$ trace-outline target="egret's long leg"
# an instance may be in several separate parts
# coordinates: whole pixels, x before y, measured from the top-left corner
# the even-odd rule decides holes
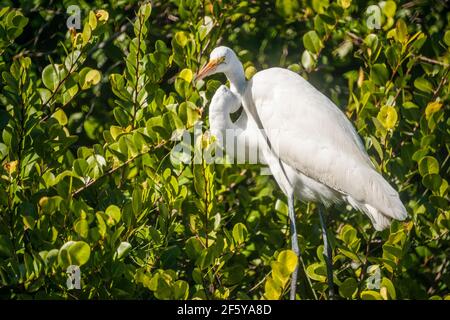
[[[334,284],[333,277],[332,254],[332,250],[328,240],[327,231],[325,222],[325,218],[323,212],[323,208],[319,205],[318,209],[319,209],[320,220],[324,245],[324,255],[326,262],[329,291],[329,299],[333,299],[334,297]]]
[[[296,254],[297,258],[297,265],[291,277],[290,300],[295,300],[296,290],[297,276],[299,264],[300,251],[298,245],[298,240],[295,221],[294,200],[294,195],[288,195],[288,207],[290,223],[291,237],[291,242],[292,250]]]

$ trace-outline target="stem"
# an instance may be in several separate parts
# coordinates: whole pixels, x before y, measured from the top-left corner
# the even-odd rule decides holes
[[[138,40],[137,50],[136,59],[136,63],[135,82],[136,80],[134,91],[134,102],[133,111],[132,126],[133,130],[135,127],[135,123],[137,111],[139,106],[138,103],[138,96],[139,76],[139,61],[140,53],[142,26],[142,22],[140,14],[138,17],[139,19],[139,30],[137,38]]]
[[[61,87],[65,82],[73,73],[75,71],[74,67],[82,55],[83,54],[83,50],[84,48],[80,49],[80,53],[76,59],[71,66],[66,76],[61,80],[60,81],[55,89],[55,90],[47,100],[43,103],[42,102],[42,107],[45,107],[55,96],[58,92]],[[57,109],[53,110],[50,110],[50,114],[48,114],[41,119],[40,122],[41,123],[47,120],[56,110]],[[71,52],[72,56],[74,51]]]
[[[101,179],[110,175],[123,168],[135,160],[146,154],[147,154],[151,151],[154,151],[165,145],[168,141],[163,140],[153,148],[151,148],[147,151],[139,154],[129,159],[120,165],[114,168],[112,168],[105,173],[101,176],[96,179],[90,180],[88,183],[74,191],[71,195],[71,197],[75,197]]]

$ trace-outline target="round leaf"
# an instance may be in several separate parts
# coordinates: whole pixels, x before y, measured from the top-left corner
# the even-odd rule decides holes
[[[277,260],[279,262],[286,268],[289,273],[295,272],[294,271],[297,266],[298,260],[298,259],[295,253],[291,250],[284,250],[278,255]]]
[[[391,106],[383,106],[380,110],[377,116],[377,118],[382,124],[386,129],[393,129],[398,119],[398,116],[396,110]]]
[[[426,156],[421,159],[419,163],[419,173],[423,176],[424,176],[428,174],[435,174],[439,173],[439,164],[436,158],[435,158],[431,156]]]
[[[120,221],[121,217],[121,212],[120,208],[115,205],[110,205],[106,210],[105,212],[108,217],[107,223],[110,225],[114,225]]]
[[[358,289],[358,285],[357,281],[353,278],[348,278],[340,285],[339,290],[340,296],[351,299],[354,296]]]

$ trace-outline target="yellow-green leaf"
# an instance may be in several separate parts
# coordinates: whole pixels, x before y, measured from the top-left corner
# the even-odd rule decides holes
[[[422,77],[418,77],[420,78],[415,79],[414,84],[415,87],[421,91],[428,93],[432,93],[433,91],[433,87],[431,83],[429,81]]]
[[[91,85],[95,85],[99,83],[101,79],[101,74],[98,70],[92,69],[94,70],[91,70],[87,73],[85,78],[85,82],[91,84]]]
[[[279,262],[286,268],[290,275],[294,271],[297,266],[298,260],[298,259],[295,253],[291,250],[284,250],[278,255],[277,260]]]
[[[380,110],[377,116],[377,118],[382,124],[386,129],[390,129],[394,128],[395,124],[397,123],[398,117],[397,113],[394,107],[390,106],[383,106]]]
[[[54,118],[63,126],[67,124],[68,123],[68,119],[65,113],[61,108],[52,115],[53,119]]]
[[[257,71],[255,67],[254,66],[250,66],[245,69],[245,76],[247,80],[250,80]]]
[[[269,300],[277,300],[280,298],[281,292],[281,287],[274,281],[272,277],[268,277],[265,283],[265,298]]]
[[[402,43],[404,43],[407,41],[408,37],[408,31],[407,26],[404,20],[400,19],[399,19],[396,24],[396,32],[397,40]]]
[[[439,172],[439,164],[436,158],[435,158],[431,156],[426,156],[421,159],[419,163],[419,173],[423,176],[424,176],[428,174],[438,174]]]
[[[175,39],[178,44],[182,47],[186,46],[188,39],[185,33],[183,32],[177,32],[175,35]]]
[[[320,263],[314,263],[310,265],[307,268],[306,272],[308,276],[309,277],[314,280],[321,282],[326,282],[327,277],[326,276],[326,269],[324,265]]]
[[[102,25],[104,23],[106,23],[109,18],[109,13],[105,10],[104,10],[101,9],[96,11],[96,17],[100,23],[101,21]]]
[[[242,223],[237,223],[233,228],[232,235],[233,233],[233,237],[237,244],[240,244],[244,242],[247,236],[248,232],[246,226]]]
[[[442,103],[438,101],[435,101],[428,103],[425,110],[425,114],[427,121],[431,115],[437,112],[441,109],[442,105]]]
[[[361,293],[361,299],[366,300],[383,300],[383,299],[379,292],[378,292],[371,290],[367,290],[362,292]]]
[[[192,81],[193,77],[193,72],[189,69],[186,68],[181,71],[179,75],[179,78],[183,79],[187,82],[190,83]]]
[[[105,212],[108,217],[107,224],[110,225],[114,225],[120,221],[121,217],[121,212],[120,208],[115,205],[110,205],[106,210]]]
[[[317,54],[321,49],[323,45],[321,40],[317,34],[316,31],[313,30],[308,32],[303,36],[303,43],[305,48],[312,53],[313,53]]]
[[[338,4],[344,9],[345,9],[349,8],[352,2],[352,0],[338,0]]]
[[[91,30],[95,30],[97,26],[97,19],[96,14],[92,11],[90,11],[89,14],[89,25],[91,28]]]
[[[394,17],[397,7],[396,3],[394,1],[388,0],[390,1],[386,1],[381,5],[383,13],[388,17],[390,18]]]

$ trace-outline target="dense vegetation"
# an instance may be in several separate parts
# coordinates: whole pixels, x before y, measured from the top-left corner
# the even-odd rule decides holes
[[[221,43],[234,49],[244,64],[247,78],[257,71],[272,66],[283,66],[301,74],[342,108],[357,128],[376,167],[398,189],[410,216],[409,221],[393,223],[389,231],[375,232],[365,215],[345,207],[334,208],[327,217],[333,251],[334,279],[341,299],[438,299],[450,297],[450,233],[449,186],[450,112],[449,105],[450,17],[448,1],[276,0],[271,1],[205,0],[155,0],[145,3],[133,0],[58,1],[0,0],[0,298],[63,298],[214,299],[286,299],[290,274],[296,263],[290,248],[286,200],[270,176],[260,174],[261,166],[178,163],[170,154],[182,132],[190,132],[194,148],[207,148],[209,144],[207,112],[211,96],[225,78],[221,75],[200,83],[192,79],[213,48]],[[315,205],[298,202],[296,206],[301,253],[298,297],[304,299],[328,299],[328,294],[319,219]],[[66,286],[68,265],[80,265],[81,289],[70,289]],[[80,29],[66,27],[69,5],[79,5],[81,20]],[[204,134],[194,134],[194,124],[200,119]]]

